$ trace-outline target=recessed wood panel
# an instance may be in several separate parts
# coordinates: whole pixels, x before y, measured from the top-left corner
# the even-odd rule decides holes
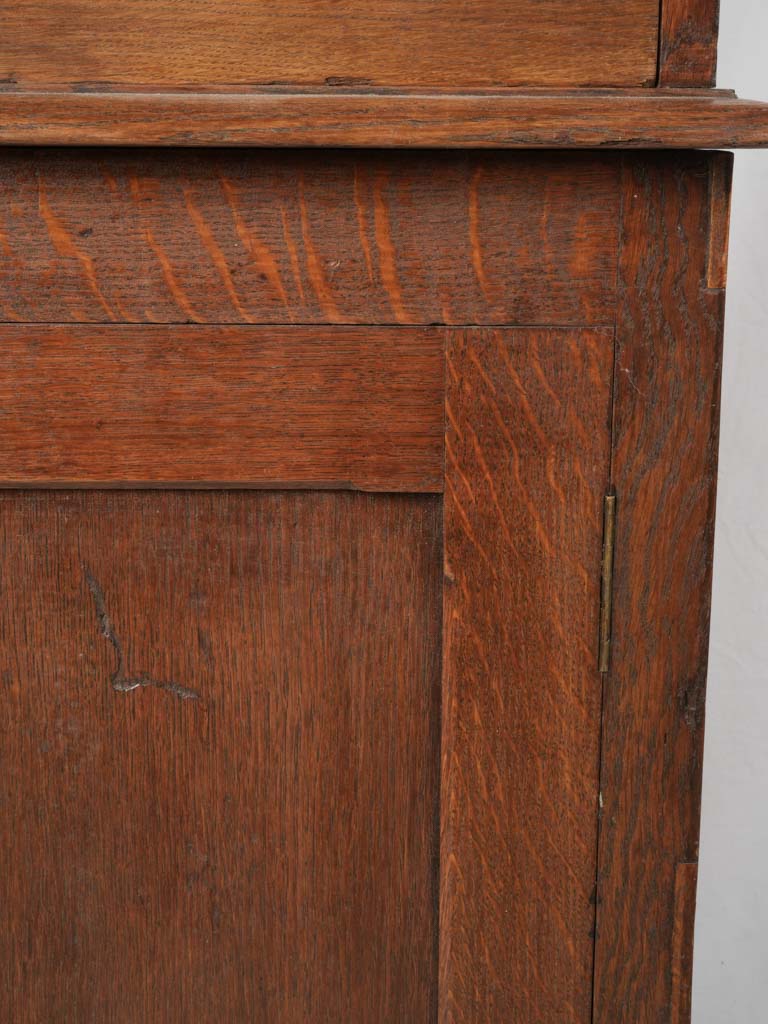
[[[439,717],[440,500],[428,497],[306,493],[182,492],[0,493],[0,731],[2,735],[2,829],[0,833],[0,1017],[22,1024],[50,1021],[185,1022],[426,1022],[434,1019],[436,991],[436,868]]]
[[[617,159],[582,155],[442,154],[305,152],[21,151],[0,153],[0,320],[15,321],[306,323],[612,323],[619,200]]]
[[[480,1021],[591,1023],[601,701],[597,646],[603,498],[609,474],[613,331],[451,331],[447,365],[441,857],[441,1021],[453,1024],[476,1024]]]
[[[659,7],[657,0],[505,0],[388,0],[372,6],[367,0],[281,0],[280,4],[261,0],[176,0],[125,0],[120,4],[94,4],[79,0],[16,0],[3,8],[3,34],[0,46],[0,78],[23,85],[66,84],[241,86],[305,85],[463,86],[532,85],[643,85],[656,78]]]
[[[81,326],[12,326],[0,330],[0,484],[161,485],[309,486],[398,491],[442,491],[444,342],[443,329],[173,327]]]

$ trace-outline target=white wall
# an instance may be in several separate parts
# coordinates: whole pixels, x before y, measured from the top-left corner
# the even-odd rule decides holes
[[[766,1024],[768,1020],[768,151],[736,154],[726,317],[722,422],[704,772],[703,809],[697,919],[695,939],[693,1024]],[[721,27],[718,83],[748,98],[768,100],[768,3],[764,0],[721,0]]]

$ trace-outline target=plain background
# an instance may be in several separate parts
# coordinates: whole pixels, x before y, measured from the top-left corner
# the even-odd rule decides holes
[[[726,314],[721,440],[704,769],[703,809],[694,965],[693,1024],[767,1024],[768,1015],[768,152],[736,153]],[[734,89],[745,98],[768,100],[768,4],[763,0],[722,0],[718,85]]]

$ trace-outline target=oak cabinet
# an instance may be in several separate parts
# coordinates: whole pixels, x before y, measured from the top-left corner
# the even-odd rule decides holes
[[[715,12],[705,3],[591,3],[316,5],[148,5],[136,0],[91,22],[76,3],[17,4],[0,55],[9,80],[0,102],[0,484],[0,705],[2,717],[2,1019],[10,1021],[516,1022],[522,1024],[670,1022],[688,1020],[731,156],[696,148],[767,141],[767,108],[712,90]]]

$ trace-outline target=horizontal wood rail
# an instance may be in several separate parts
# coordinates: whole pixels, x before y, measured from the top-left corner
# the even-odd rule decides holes
[[[748,148],[768,146],[768,104],[738,99],[732,92],[712,90],[619,89],[555,91],[431,92],[355,91],[329,88],[323,91],[158,92],[148,91],[123,92],[21,91],[13,89],[0,93],[0,144],[71,145],[253,146],[290,147],[298,146],[544,148]]]
[[[439,492],[443,486],[443,432],[444,330],[438,329],[191,327],[68,325],[45,326],[4,326],[0,370],[0,407],[4,411],[0,450],[0,486],[196,486],[349,488],[368,491]]]
[[[621,209],[618,154],[538,152],[524,155],[504,151],[444,152],[357,150],[114,150],[53,148],[0,150],[0,194],[3,198],[0,244],[0,320],[27,322],[284,323],[360,323],[570,325],[613,323],[615,309],[617,220]]]

